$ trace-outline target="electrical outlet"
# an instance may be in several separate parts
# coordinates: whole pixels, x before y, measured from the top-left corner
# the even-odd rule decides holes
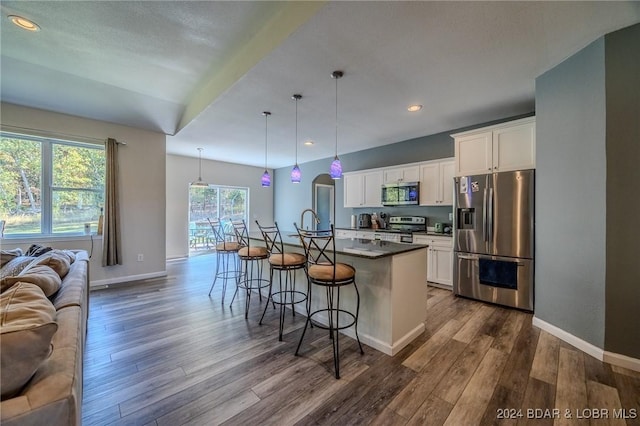
[[[453,220],[453,213],[449,213],[449,220]]]
[[[142,254],[138,254],[137,257],[137,261],[139,262],[143,262],[144,260],[144,255]]]

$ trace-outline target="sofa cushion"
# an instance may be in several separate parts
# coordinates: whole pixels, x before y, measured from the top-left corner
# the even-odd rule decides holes
[[[24,254],[22,250],[23,249],[17,248],[13,249],[7,250],[6,249],[2,250],[0,250],[0,267],[4,266],[7,263],[11,260]]]
[[[88,292],[87,273],[86,262],[80,261],[71,266],[70,272],[65,279],[61,288],[52,300],[54,306],[57,311],[68,306],[86,306],[88,301]]]
[[[62,251],[58,250],[53,250],[48,252],[47,252],[36,258],[28,265],[27,265],[25,269],[29,269],[32,267],[39,265],[44,265],[48,266],[54,270],[58,274],[60,278],[64,278],[69,271],[70,267],[70,260],[69,256]]]
[[[16,257],[10,261],[0,269],[0,293],[3,292],[11,286],[9,283],[5,282],[7,277],[13,277],[19,275],[34,259],[33,257],[22,256]]]
[[[45,295],[45,296],[50,297],[57,292],[60,288],[62,281],[58,273],[48,266],[44,265],[37,265],[24,269],[18,276],[5,278],[5,283],[9,287],[18,282],[24,282],[34,284],[41,288]]]
[[[52,351],[51,340],[57,329],[55,309],[39,287],[33,284],[19,282],[0,295],[0,329],[1,333],[0,346],[1,396],[3,400],[15,394],[29,381],[43,361],[49,357]]]

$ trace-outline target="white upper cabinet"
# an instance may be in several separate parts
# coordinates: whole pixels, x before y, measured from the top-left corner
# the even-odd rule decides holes
[[[344,183],[344,207],[381,207],[381,192],[383,174],[381,170],[371,171],[345,173],[343,177]]]
[[[453,182],[455,166],[454,158],[445,160],[433,161],[423,163],[420,167],[420,205],[427,206],[438,206],[453,205]]]
[[[383,172],[383,180],[385,184],[391,183],[404,182],[418,182],[420,179],[420,167],[416,165],[414,166],[403,167],[384,169]]]
[[[472,175],[489,173],[493,170],[492,159],[492,144],[493,132],[483,132],[483,133],[458,137],[455,138],[455,171],[457,176]]]
[[[493,132],[493,163],[494,171],[503,171],[529,169],[535,168],[535,121],[529,122],[498,129]]]
[[[491,173],[495,172],[535,168],[535,116],[523,119],[453,135],[455,142],[455,175],[460,176]]]

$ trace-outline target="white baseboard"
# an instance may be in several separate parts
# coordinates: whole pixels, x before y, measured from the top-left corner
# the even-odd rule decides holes
[[[90,283],[90,289],[106,288],[110,285],[123,283],[127,282],[166,277],[167,273],[166,270],[151,273],[134,275],[125,276],[92,281]]]
[[[425,324],[421,323],[399,339],[393,344],[386,343],[367,334],[362,332],[357,333],[361,343],[373,348],[389,356],[393,356],[400,352],[405,347],[413,341],[417,337],[425,331]],[[343,334],[354,339],[355,341],[356,337],[353,327],[352,327],[339,331]],[[314,316],[314,321],[324,325],[328,325],[328,317],[321,315]],[[296,308],[296,311],[303,315],[307,314],[303,307],[301,308]]]
[[[611,352],[605,351],[604,354],[604,361],[610,364],[625,368],[631,370],[635,371],[640,372],[640,359],[633,358],[628,356]]]
[[[562,329],[544,321],[534,316],[531,324],[570,344],[580,350],[601,361],[632,370],[636,371],[640,371],[640,359],[637,359],[623,355],[606,351],[569,333]]]

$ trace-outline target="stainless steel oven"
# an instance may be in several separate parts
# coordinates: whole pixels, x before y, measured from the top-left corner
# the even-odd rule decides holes
[[[462,296],[517,308],[529,311],[533,311],[533,281],[534,265],[532,259],[515,258],[455,252],[454,257],[454,293]]]

